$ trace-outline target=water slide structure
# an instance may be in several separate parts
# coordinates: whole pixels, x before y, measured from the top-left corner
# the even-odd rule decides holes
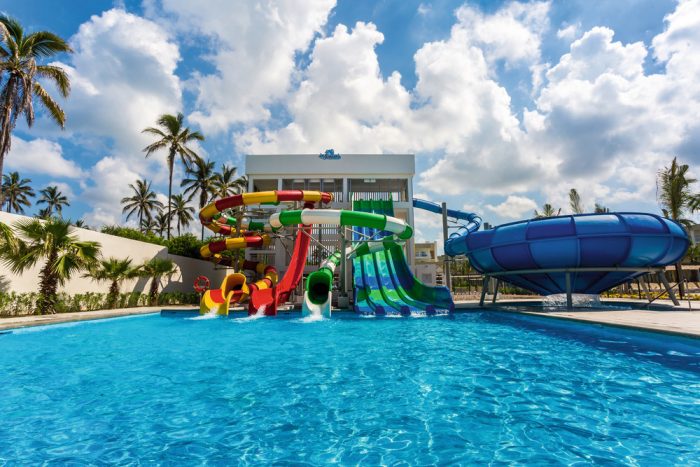
[[[233,266],[233,260],[224,252],[252,247],[259,248],[268,246],[271,240],[270,233],[276,233],[278,229],[264,223],[251,221],[241,216],[233,217],[223,215],[224,211],[254,205],[273,205],[300,202],[308,209],[332,202],[332,194],[315,191],[289,190],[274,191],[246,193],[224,198],[211,203],[201,210],[199,216],[203,225],[216,234],[232,237],[214,241],[202,247],[200,253],[202,257],[226,266]],[[248,314],[262,313],[269,316],[276,315],[278,305],[287,301],[291,292],[301,280],[310,242],[310,226],[299,225],[290,264],[283,278],[277,283],[277,272],[274,267],[259,263],[243,260],[239,265],[246,269],[254,270],[265,277],[249,285],[245,275],[240,273],[229,274],[224,279],[220,288],[206,291],[200,303],[200,313],[214,312],[227,316],[231,304],[241,302],[248,298]]]
[[[466,255],[474,268],[481,273],[492,275],[517,286],[544,295],[566,293],[597,294],[647,273],[677,262],[683,257],[689,245],[689,239],[684,229],[676,222],[653,214],[641,213],[604,213],[560,216],[527,220],[502,225],[490,230],[463,233],[449,238],[445,244],[445,253],[451,256]]]
[[[427,286],[414,277],[406,260],[402,245],[387,235],[386,229],[380,226],[363,226],[355,231],[353,235],[356,252],[353,259],[354,309],[359,314],[402,314],[423,313],[427,314],[448,313],[454,311],[454,303],[448,288]],[[393,216],[393,202],[377,200],[355,200],[352,209],[357,212],[373,213],[382,216]],[[365,246],[367,238],[380,241],[382,248],[369,248]]]
[[[299,211],[285,211],[274,214],[270,217],[270,224],[274,229],[300,222],[304,224],[320,225],[331,225],[383,231],[386,235],[382,238],[374,238],[368,236],[346,251],[346,258],[370,255],[398,246],[400,250],[403,242],[412,237],[413,230],[405,221],[383,213],[363,212],[344,210],[305,210]],[[306,284],[306,290],[302,310],[302,314],[318,314],[329,317],[330,311],[332,294],[333,273],[342,260],[340,252],[336,252],[321,264],[320,268],[309,275]],[[379,314],[385,313],[384,309],[380,309]]]
[[[392,201],[353,200],[353,210],[316,209],[332,201],[332,194],[315,191],[281,190],[240,194],[216,201],[201,210],[200,219],[207,228],[225,237],[202,247],[200,255],[219,264],[254,271],[262,277],[251,284],[243,273],[227,274],[219,288],[205,291],[199,308],[202,313],[228,314],[230,305],[248,300],[248,314],[276,315],[278,306],[286,302],[303,277],[313,225],[333,225],[351,228],[352,244],[343,252],[336,250],[306,280],[301,313],[330,316],[334,275],[338,266],[346,259],[352,260],[353,271],[354,311],[361,314],[396,315],[451,313],[455,308],[448,288],[426,286],[413,276],[404,253],[404,242],[412,237],[413,228],[404,221],[395,217]],[[414,207],[443,215],[457,227],[444,244],[448,256],[466,255],[475,269],[487,277],[495,277],[543,295],[566,293],[597,294],[648,272],[660,272],[664,266],[680,261],[689,246],[689,239],[683,228],[673,221],[653,214],[637,213],[616,213],[573,215],[527,220],[502,225],[490,230],[478,231],[482,220],[474,213],[444,208],[436,202],[414,199]],[[280,281],[276,269],[263,263],[232,258],[228,252],[245,248],[264,248],[285,229],[296,226],[297,231],[289,266]],[[247,206],[295,203],[303,208],[272,213],[267,223],[252,221],[244,215]],[[236,210],[236,216],[223,215],[226,210]]]

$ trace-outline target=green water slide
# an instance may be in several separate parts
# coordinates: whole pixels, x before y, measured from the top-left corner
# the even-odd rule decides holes
[[[358,248],[358,256],[353,260],[355,300],[355,311],[362,313],[372,313],[377,314],[396,313],[407,314],[421,312],[428,314],[453,312],[454,306],[451,295],[445,287],[430,287],[420,282],[414,277],[406,260],[402,245],[386,238],[383,243],[383,248],[376,251],[368,251],[362,248]],[[393,217],[393,205],[392,201],[360,200],[353,203],[354,210],[374,213]],[[391,233],[364,228],[359,230],[362,234],[377,239]],[[355,236],[359,241],[361,236]]]

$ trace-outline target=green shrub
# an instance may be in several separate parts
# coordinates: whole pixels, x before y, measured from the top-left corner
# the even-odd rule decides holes
[[[89,293],[69,295],[65,293],[59,293],[56,308],[57,313],[65,313],[106,309],[110,308],[108,304],[108,293]],[[37,302],[39,297],[37,293],[17,293],[13,292],[5,293],[0,293],[0,316],[18,316],[35,314],[37,309]],[[197,293],[172,292],[158,294],[158,305],[198,305],[200,299]],[[129,293],[121,293],[117,301],[117,307],[122,308],[149,306],[149,293],[131,292]]]
[[[112,225],[114,226],[105,226],[101,228],[101,232],[107,234],[129,239],[165,246],[166,242],[167,241],[150,232],[144,233],[134,228]]]
[[[208,243],[208,240],[201,241],[195,236],[191,234],[186,234],[178,237],[174,237],[167,241],[165,243],[170,254],[188,257],[192,258],[201,259],[200,252],[200,248],[204,245]]]

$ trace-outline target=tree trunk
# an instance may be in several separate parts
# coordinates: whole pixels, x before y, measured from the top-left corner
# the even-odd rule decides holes
[[[679,294],[679,298],[683,301],[685,293],[684,280],[684,276],[681,262],[679,262],[675,264],[675,268],[677,277]]]
[[[172,192],[172,185],[173,173],[175,154],[174,148],[171,148],[168,160],[169,170],[169,177],[168,200],[168,216],[167,235],[167,239],[170,240],[170,233],[172,217],[171,216]]]
[[[111,308],[116,308],[119,294],[119,284],[117,280],[113,280],[111,284],[109,289],[108,296],[108,306]]]
[[[39,273],[40,283],[39,298],[37,302],[38,310],[37,309],[38,314],[54,314],[56,310],[58,279],[52,270],[52,266],[55,262],[57,257],[57,252],[52,249],[46,262]]]
[[[6,86],[7,91],[5,100],[2,104],[2,114],[0,117],[0,181],[2,179],[4,164],[4,159],[10,149],[11,143],[11,132],[13,127],[12,120],[12,104],[16,97],[17,87],[17,76],[13,73],[11,73]],[[4,193],[0,189],[0,207],[4,202]]]
[[[149,301],[151,306],[155,306],[157,303],[157,299],[160,276],[153,276],[152,279],[149,292]]]

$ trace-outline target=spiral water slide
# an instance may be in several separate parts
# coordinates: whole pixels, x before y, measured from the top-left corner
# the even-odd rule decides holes
[[[211,242],[200,250],[202,257],[226,265],[231,265],[230,259],[220,253],[229,250],[252,247],[260,248],[270,244],[269,233],[279,230],[267,224],[238,219],[223,215],[224,211],[250,205],[276,205],[289,202],[303,202],[305,207],[311,209],[316,203],[321,204],[331,203],[333,194],[316,191],[287,190],[245,193],[221,199],[207,205],[199,213],[200,220],[205,227],[217,234],[239,236]],[[221,288],[207,291],[202,298],[200,309],[203,313],[215,310],[220,314],[228,314],[230,304],[249,298],[249,314],[263,313],[267,315],[276,315],[278,305],[287,301],[291,292],[301,280],[310,242],[310,226],[299,225],[299,232],[296,238],[290,265],[281,281],[277,285],[277,272],[274,267],[255,262],[243,261],[241,267],[248,269],[253,269],[266,277],[249,285],[244,274],[235,273],[227,276],[224,280]],[[240,230],[235,229],[240,224]]]

